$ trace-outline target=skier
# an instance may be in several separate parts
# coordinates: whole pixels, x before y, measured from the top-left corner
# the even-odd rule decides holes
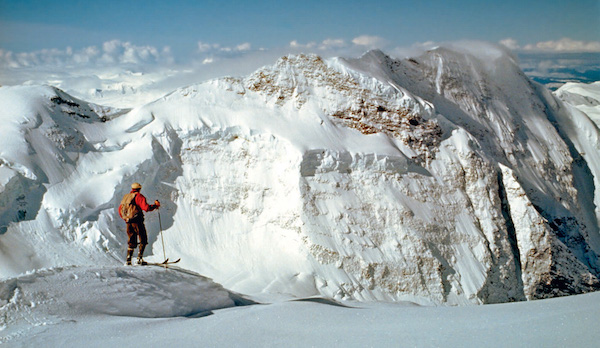
[[[128,247],[126,259],[126,265],[131,265],[131,260],[139,237],[139,248],[137,262],[138,265],[148,265],[143,259],[144,250],[147,244],[147,234],[144,223],[144,216],[143,211],[151,211],[160,208],[160,203],[157,199],[152,206],[148,204],[145,197],[140,192],[142,185],[136,182],[131,185],[131,192],[124,196],[119,207],[119,215],[125,220],[128,239]]]

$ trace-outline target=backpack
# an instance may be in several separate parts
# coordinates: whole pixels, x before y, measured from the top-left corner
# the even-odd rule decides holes
[[[121,216],[125,222],[129,222],[137,216],[142,210],[135,204],[135,199],[137,195],[137,191],[132,193],[129,193],[124,196],[121,202],[120,207]]]

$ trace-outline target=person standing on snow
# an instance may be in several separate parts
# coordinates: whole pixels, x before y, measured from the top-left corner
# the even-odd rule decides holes
[[[126,229],[128,237],[128,247],[126,259],[126,265],[131,265],[131,260],[139,239],[139,248],[137,262],[138,265],[144,265],[148,264],[143,259],[144,250],[147,244],[147,234],[144,223],[144,212],[151,211],[160,208],[160,203],[157,199],[152,206],[148,204],[145,197],[140,192],[142,185],[136,182],[131,185],[131,191],[124,196],[119,207],[119,215],[126,223]]]

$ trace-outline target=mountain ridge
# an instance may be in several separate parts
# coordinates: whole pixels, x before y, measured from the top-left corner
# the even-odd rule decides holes
[[[288,293],[300,297],[320,295],[336,299],[379,300],[408,300],[420,303],[489,303],[552,297],[600,289],[598,260],[597,225],[589,223],[598,197],[583,197],[580,192],[599,175],[594,167],[579,172],[572,166],[582,160],[576,145],[566,143],[557,130],[569,115],[560,102],[527,79],[511,57],[498,48],[486,47],[485,60],[462,49],[440,48],[410,59],[394,60],[380,51],[371,51],[357,59],[324,59],[309,55],[287,56],[245,78],[223,78],[185,87],[144,106],[106,118],[96,126],[76,126],[89,152],[78,147],[65,150],[72,163],[75,171],[56,169],[59,180],[42,184],[45,190],[25,198],[34,221],[21,219],[13,210],[5,209],[0,215],[7,231],[0,236],[3,262],[10,266],[1,277],[44,266],[120,262],[125,238],[114,209],[131,180],[142,181],[145,196],[161,198],[166,249],[183,257],[182,266],[207,275],[235,291],[254,293]],[[159,254],[156,216],[148,214],[151,253]],[[1,195],[8,203],[18,200],[20,191],[5,184]],[[18,165],[30,168],[36,164],[5,160],[6,151],[1,153],[4,166],[13,172]],[[55,241],[40,250],[20,236],[34,231],[39,244]],[[85,197],[92,186],[104,188],[93,197]],[[55,91],[67,107],[74,99]],[[43,113],[79,116],[54,109]],[[34,161],[52,163],[52,154]],[[0,93],[10,94],[11,88],[2,87]],[[23,250],[36,250],[27,257]]]

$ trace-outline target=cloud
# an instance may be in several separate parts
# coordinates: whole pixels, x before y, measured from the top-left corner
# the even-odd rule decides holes
[[[507,38],[500,41],[498,42],[502,45],[506,47],[511,50],[516,50],[520,48],[519,44],[518,43],[515,39],[509,38]]]
[[[198,50],[198,52],[207,52],[211,51],[216,50],[220,47],[218,44],[210,44],[199,41],[197,44]]]
[[[251,44],[247,42],[236,46],[236,50],[239,51],[247,51],[251,49]]]
[[[239,44],[235,46],[223,46],[219,44],[215,43],[207,43],[199,41],[197,44],[197,53],[204,53],[215,54],[219,52],[241,52],[248,51],[252,49],[251,43],[247,42]]]
[[[382,48],[388,45],[387,40],[377,36],[362,35],[357,37],[352,40],[352,43],[358,46],[363,46],[370,49],[375,48]]]
[[[355,38],[350,42],[340,38],[328,38],[320,42],[312,41],[306,43],[302,43],[296,40],[292,40],[288,45],[292,52],[315,53],[324,57],[337,56],[359,56],[367,50],[377,48],[390,50],[389,43],[388,41],[380,37],[374,36],[363,35]]]
[[[432,41],[427,41],[425,42],[419,42],[415,43],[410,46],[406,47],[397,47],[392,50],[393,54],[397,57],[404,58],[419,55],[429,50],[435,49],[435,48],[440,46],[440,43]]]
[[[320,44],[319,48],[323,50],[334,49],[343,48],[347,46],[347,43],[342,39],[326,39]]]
[[[307,50],[317,49],[321,51],[340,49],[348,47],[348,43],[342,39],[334,39],[328,38],[319,43],[313,41],[305,44],[300,43],[296,40],[294,40],[289,43],[289,47],[295,49],[303,50]]]
[[[110,65],[117,64],[168,64],[173,62],[173,56],[171,52],[170,47],[166,46],[161,49],[151,46],[139,46],[118,40],[112,40],[104,43],[101,48],[94,46],[90,46],[79,50],[75,50],[68,46],[65,50],[55,49],[47,49],[31,52],[16,53],[0,50],[0,68],[22,68],[40,66],[53,66],[57,67],[72,66]]]
[[[240,56],[244,54],[252,51],[252,47],[251,43],[247,42],[242,43],[234,46],[223,46],[217,43],[207,43],[199,41],[197,44],[197,56],[193,59],[199,59],[203,65],[215,63],[215,62],[225,58],[230,58],[234,56]]]
[[[63,51],[56,49],[43,49],[43,50],[32,52],[15,53],[8,51],[0,50],[0,66],[10,68],[15,68],[28,67],[42,65],[58,65],[64,62],[67,55],[67,51]]]
[[[317,46],[316,42],[310,42],[306,44],[302,44],[297,41],[298,40],[294,40],[289,43],[289,46],[294,49],[311,49]]]
[[[365,50],[377,48],[385,48],[388,44],[387,40],[380,37],[374,36],[363,35],[355,38],[349,43],[343,39],[328,38],[319,43],[313,41],[306,43],[301,43],[296,40],[294,40],[289,43],[289,47],[296,50],[313,50],[318,53],[330,53],[337,52],[341,53],[356,52],[359,54],[364,53]]]
[[[522,46],[514,39],[510,38],[507,38],[500,41],[499,43],[512,50],[520,50],[530,52],[568,53],[600,53],[600,41],[581,41],[568,38],[563,38],[559,40],[539,42]]]
[[[103,52],[101,60],[109,64],[118,63],[123,63],[140,64],[148,62],[154,62],[160,60],[159,50],[151,46],[135,46],[128,42],[122,42],[118,40],[112,40],[103,44]]]
[[[600,53],[600,42],[596,41],[579,41],[568,38],[564,38],[557,41],[550,41],[540,42],[536,44],[531,45],[526,45],[523,49],[533,51],[554,52],[589,52]]]

